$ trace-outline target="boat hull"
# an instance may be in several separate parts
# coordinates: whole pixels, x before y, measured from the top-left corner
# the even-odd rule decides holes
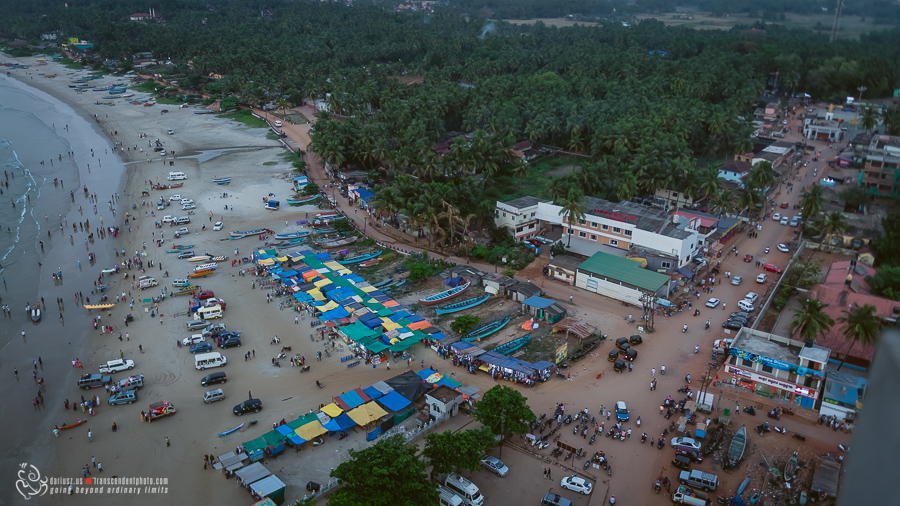
[[[500,320],[496,320],[478,329],[476,329],[460,339],[465,341],[471,341],[480,340],[494,334],[504,328],[509,322],[512,319],[508,316]]]
[[[467,280],[465,284],[459,286],[419,300],[419,303],[424,306],[430,306],[439,304],[458,296],[466,291],[470,287],[471,281]]]
[[[518,350],[530,342],[531,338],[531,334],[527,334],[527,335],[520,337],[506,343],[500,345],[492,349],[491,351],[505,355],[511,354]]]
[[[436,309],[436,314],[448,314],[463,311],[477,306],[487,301],[491,295],[486,294],[481,296],[451,304]]]

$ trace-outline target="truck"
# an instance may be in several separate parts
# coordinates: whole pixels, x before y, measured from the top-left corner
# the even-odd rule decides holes
[[[135,362],[129,359],[117,359],[106,362],[107,363],[100,366],[99,371],[101,374],[106,373],[108,374],[133,369]]]
[[[113,393],[121,391],[136,390],[143,386],[144,374],[133,375],[119,381],[110,387],[110,392]]]
[[[672,501],[677,504],[685,504],[693,506],[705,506],[710,504],[707,494],[684,486],[680,486],[673,495]]]
[[[157,419],[173,414],[177,412],[176,407],[167,401],[162,401],[150,404],[149,409],[145,416],[146,422],[151,422]]]
[[[148,277],[139,281],[139,287],[141,290],[153,287],[158,285],[158,281],[152,277]]]
[[[78,379],[77,385],[81,388],[86,390],[91,388],[102,387],[111,382],[111,376],[103,376],[99,374],[84,374]]]
[[[723,354],[727,353],[727,349],[732,345],[733,339],[716,339],[713,344],[713,352],[716,354]]]

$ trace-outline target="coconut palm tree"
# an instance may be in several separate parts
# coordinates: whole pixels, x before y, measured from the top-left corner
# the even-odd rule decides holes
[[[842,311],[845,316],[839,318],[837,321],[843,324],[843,334],[846,339],[851,341],[851,345],[838,367],[837,370],[840,370],[854,345],[859,344],[864,347],[875,344],[883,324],[882,318],[876,314],[877,307],[867,304],[860,306],[855,303],[851,309]]]
[[[737,207],[743,210],[748,211],[758,212],[759,208],[758,206],[764,203],[764,198],[761,191],[749,185],[746,185],[740,189],[738,193]]]
[[[812,219],[813,217],[817,216],[823,211],[825,203],[824,190],[823,186],[816,184],[812,184],[802,190],[800,196],[800,203],[802,215],[808,219]]]
[[[734,197],[733,192],[729,189],[723,189],[718,193],[713,195],[711,202],[711,210],[714,215],[721,218],[734,212]]]
[[[720,176],[718,168],[712,165],[698,173],[699,191],[706,199],[711,200],[720,193],[724,185],[725,179]]]
[[[629,200],[639,194],[639,182],[637,176],[631,172],[623,172],[617,183],[616,196],[622,200]]]
[[[873,130],[875,126],[879,123],[880,116],[879,112],[875,109],[871,107],[867,107],[863,112],[861,119],[861,123],[864,128],[868,131]]]
[[[585,219],[586,208],[583,203],[585,196],[578,188],[571,188],[566,196],[561,203],[562,208],[558,214],[566,216],[566,220],[569,224],[568,236],[568,241],[567,248],[571,243],[571,226],[577,221]]]
[[[821,237],[824,238],[833,235],[838,235],[845,231],[848,226],[847,220],[843,213],[836,211],[834,211],[821,219],[820,225],[821,231]]]
[[[764,190],[776,183],[775,173],[770,162],[763,161],[753,166],[750,171],[747,178],[748,183],[753,187],[760,190]]]
[[[808,343],[814,343],[817,336],[823,335],[829,331],[834,323],[833,319],[823,311],[828,305],[821,302],[817,299],[807,299],[800,308],[794,309],[795,317],[789,326],[789,332],[802,338]]]

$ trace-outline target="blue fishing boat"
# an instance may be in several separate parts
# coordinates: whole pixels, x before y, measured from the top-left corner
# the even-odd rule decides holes
[[[436,309],[436,314],[447,314],[466,310],[486,302],[489,298],[491,294],[485,294],[485,295],[449,304]]]
[[[299,238],[303,238],[309,235],[310,231],[303,231],[301,232],[290,233],[282,234],[276,234],[272,237],[277,240],[295,239]]]
[[[407,278],[403,278],[403,279],[387,287],[385,290],[391,290],[398,287],[402,286],[407,282]]]
[[[465,283],[445,291],[420,299],[419,298],[419,303],[425,306],[429,306],[438,304],[457,296],[461,294],[467,290],[472,282],[469,279]]]
[[[309,196],[296,199],[286,199],[286,202],[290,205],[300,205],[312,202],[320,197],[320,195],[315,195]]]
[[[244,424],[245,423],[241,423],[240,425],[230,430],[218,434],[220,437],[228,435],[239,430],[243,428]]]
[[[231,178],[229,177],[225,177],[227,178],[214,178],[213,177],[212,182],[219,183],[226,183],[231,181]]]
[[[343,260],[340,260],[337,262],[343,265],[348,265],[357,263],[372,259],[377,257],[382,254],[383,250],[378,250],[378,251],[347,258]]]
[[[460,339],[466,341],[473,341],[485,338],[497,332],[506,326],[512,318],[508,316],[507,317],[493,321],[472,331]]]
[[[491,351],[505,355],[509,355],[521,348],[530,342],[531,335],[530,333],[506,343],[504,343],[492,349]]]
[[[257,230],[244,231],[240,231],[230,232],[230,236],[233,238],[241,238],[254,235],[257,235],[271,232],[267,229],[255,229]]]
[[[392,277],[371,285],[375,288],[382,288],[386,287],[394,282],[393,278]]]

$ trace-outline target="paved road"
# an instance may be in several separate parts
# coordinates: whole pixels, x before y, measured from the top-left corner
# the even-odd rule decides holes
[[[556,378],[530,389],[515,386],[528,398],[534,413],[552,412],[557,402],[565,403],[572,411],[587,408],[596,414],[601,406],[610,407],[619,399],[628,401],[632,419],[627,425],[636,433],[625,442],[614,442],[602,436],[592,446],[569,430],[562,430],[562,441],[593,451],[604,450],[614,468],[612,478],[593,469],[582,471],[583,460],[576,461],[579,473],[596,482],[595,493],[586,498],[560,490],[559,480],[573,470],[555,464],[551,480],[540,480],[542,462],[516,450],[503,449],[503,458],[509,460],[513,473],[501,479],[483,472],[474,475],[473,480],[489,491],[499,487],[506,491],[504,503],[537,501],[545,492],[552,491],[575,500],[577,505],[606,503],[610,494],[616,495],[618,504],[667,504],[671,500],[664,494],[653,494],[651,486],[658,476],[677,477],[671,466],[672,451],[668,446],[661,451],[640,442],[639,434],[644,431],[657,438],[668,421],[659,415],[658,405],[667,394],[678,399],[677,388],[683,385],[685,373],[698,379],[706,372],[713,339],[727,336],[721,325],[747,291],[754,291],[763,296],[776,279],[771,272],[767,283],[760,285],[755,282],[756,275],[763,271],[754,263],[742,262],[743,255],[748,253],[784,268],[790,256],[774,249],[777,244],[793,239],[793,227],[778,225],[770,219],[762,222],[762,229],[755,239],[741,233],[728,244],[726,250],[736,247],[739,254],[722,255],[721,272],[729,271],[746,279],[740,286],[732,286],[726,281],[715,286],[713,294],[692,299],[701,309],[701,315],[695,318],[686,312],[656,319],[656,333],[645,335],[633,373],[614,374],[605,358],[615,338],[636,333],[623,319],[630,313],[637,315],[637,309],[622,306],[619,302],[582,291],[565,284],[540,278],[540,269],[547,260],[546,253],[517,277],[541,284],[549,297],[566,302],[572,297],[571,314],[588,319],[611,338],[592,355],[572,366],[570,382]],[[338,207],[372,239],[408,251],[422,251],[424,245],[416,245],[411,237],[396,230],[374,227],[371,217],[365,226],[366,214],[337,197]],[[306,150],[310,178],[321,187],[331,183],[319,159],[307,150],[309,125],[286,125],[281,128],[292,141]],[[797,416],[786,422],[792,428],[814,437],[845,442],[850,438],[842,433],[831,433]],[[794,215],[793,205],[799,202],[800,183],[790,192],[782,185],[769,195],[776,202],[787,201],[789,214]],[[719,473],[723,482],[722,495],[732,493],[743,476],[723,475],[715,463],[705,462],[696,468]],[[495,384],[487,376],[481,374],[458,379],[486,389]],[[652,368],[658,369],[666,364],[667,374],[658,376],[658,390],[647,396]],[[751,394],[725,390],[728,400],[721,408],[730,407],[733,398],[744,404]],[[425,360],[445,372],[462,371],[434,357]],[[710,295],[721,299],[725,305],[713,310],[702,305]],[[442,257],[457,263],[466,263],[465,259],[429,252],[432,257]],[[739,414],[735,422],[750,424],[759,419]],[[494,270],[493,266],[472,262],[475,266],[487,272]],[[824,156],[819,165],[821,178],[826,167]],[[633,421],[642,416],[642,425],[639,430]],[[702,323],[711,319],[712,326],[706,331]],[[796,134],[789,134],[785,140],[800,140]],[[684,322],[690,326],[687,333],[680,332]],[[701,353],[693,354],[694,345],[701,345]],[[790,123],[797,130],[800,122],[795,120]],[[766,246],[772,248],[768,255],[763,254]],[[812,181],[803,176],[802,185]],[[720,398],[720,389],[711,391]],[[810,142],[823,148],[824,143]],[[550,447],[540,453],[549,454]]]

